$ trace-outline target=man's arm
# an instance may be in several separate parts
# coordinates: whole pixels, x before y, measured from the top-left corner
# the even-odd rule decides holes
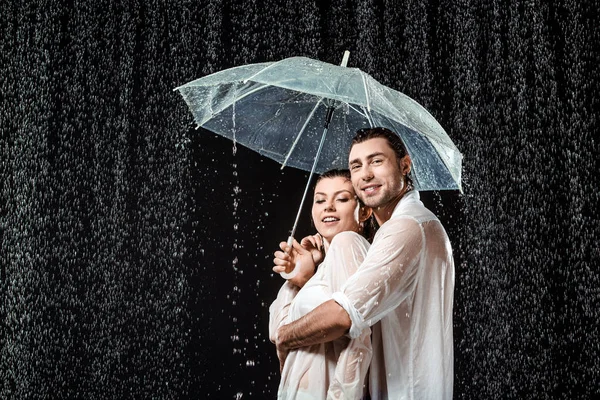
[[[281,326],[276,342],[281,351],[334,340],[348,332],[350,328],[355,330],[351,337],[357,337],[363,329],[378,321],[410,295],[416,281],[420,255],[423,245],[423,237],[420,225],[413,219],[404,218],[390,221],[380,230],[378,239],[372,244],[367,256],[356,273],[349,278],[342,291],[334,294],[335,300],[328,301],[292,324]]]
[[[274,343],[278,329],[285,324],[289,311],[291,303],[299,291],[298,287],[293,285],[286,281],[279,290],[277,297],[269,307],[269,338],[273,344]]]
[[[278,350],[283,351],[308,346],[315,344],[328,342],[336,339],[347,333],[351,326],[351,321],[348,314],[338,303],[333,300],[328,300],[303,317],[287,325],[280,327],[277,333],[276,343]]]

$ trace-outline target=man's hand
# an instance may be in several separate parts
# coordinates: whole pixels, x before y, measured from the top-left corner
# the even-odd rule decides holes
[[[290,351],[281,347],[277,346],[277,355],[279,360],[280,366],[280,374],[283,370],[285,361],[288,355],[289,352]]]

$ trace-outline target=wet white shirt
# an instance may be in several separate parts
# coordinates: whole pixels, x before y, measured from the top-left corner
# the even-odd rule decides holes
[[[291,350],[285,362],[278,393],[278,399],[292,400],[361,399],[366,391],[366,376],[372,354],[369,327],[365,326],[361,332],[357,332],[356,338],[343,337],[332,342]],[[327,252],[326,256],[313,277],[305,284],[301,290],[287,282],[281,288],[276,299],[270,307],[270,319],[269,328],[271,341],[275,342],[275,333],[280,326],[292,322],[305,315],[324,302],[330,300],[333,292],[341,289],[351,275],[355,272],[366,256],[369,244],[363,237],[353,232],[342,232],[335,236]]]
[[[411,191],[404,196],[396,207],[390,219],[380,227],[364,261],[355,274],[349,278],[343,288],[331,296],[348,312],[352,322],[349,337],[356,337],[367,327],[372,326],[373,357],[368,380],[372,400],[423,399],[442,400],[451,399],[453,390],[453,341],[452,318],[454,278],[454,265],[450,243],[447,234],[438,219],[421,202],[417,191]]]

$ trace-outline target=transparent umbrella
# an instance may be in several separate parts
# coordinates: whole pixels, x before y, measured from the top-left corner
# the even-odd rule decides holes
[[[226,137],[282,164],[311,172],[290,237],[293,237],[313,173],[321,173],[333,168],[347,168],[348,154],[351,140],[357,130],[368,127],[385,127],[397,133],[403,140],[412,159],[411,179],[418,190],[461,190],[461,170],[462,156],[445,131],[426,109],[404,94],[383,85],[361,70],[346,67],[348,55],[346,51],[341,67],[305,57],[294,57],[275,62],[251,64],[227,69],[190,82],[175,89],[180,92],[190,109],[198,126]]]

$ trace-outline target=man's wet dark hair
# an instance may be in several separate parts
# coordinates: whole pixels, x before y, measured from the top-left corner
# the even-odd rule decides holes
[[[357,131],[351,143],[351,148],[356,144],[361,143],[374,138],[382,138],[386,139],[389,145],[395,153],[399,165],[401,159],[408,154],[406,147],[399,135],[388,129],[383,127],[374,127],[372,128],[364,128]],[[406,182],[411,190],[414,186],[409,172],[406,176]]]

